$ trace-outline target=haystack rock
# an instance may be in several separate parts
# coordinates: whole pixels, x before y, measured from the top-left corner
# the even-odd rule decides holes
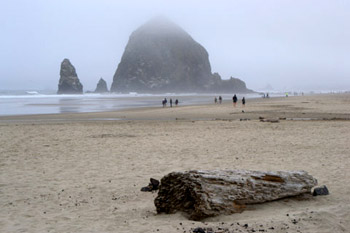
[[[83,92],[83,86],[80,82],[77,75],[76,71],[74,67],[69,60],[70,59],[64,59],[61,64],[60,77],[57,94],[82,94]]]
[[[211,72],[211,68],[206,49],[198,43],[185,31],[177,25],[164,17],[158,17],[151,20],[134,31],[131,35],[115,74],[111,88],[111,92],[141,92],[146,93],[169,92],[211,92],[217,84],[217,81]]]
[[[208,53],[200,44],[193,40],[191,36],[181,28],[167,19],[162,17],[158,17],[151,20],[132,33],[117,70],[114,76],[111,91],[129,92],[132,91],[141,92],[198,91],[208,89],[212,81],[211,67],[208,58]]]
[[[102,78],[101,77],[98,83],[94,92],[97,93],[104,93],[108,92],[107,84],[105,80]]]

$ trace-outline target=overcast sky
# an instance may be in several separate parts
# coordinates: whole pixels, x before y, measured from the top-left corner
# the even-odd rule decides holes
[[[239,78],[246,82],[248,87],[257,90],[263,88],[269,84],[275,89],[288,90],[350,90],[350,0],[218,0],[214,1],[198,0],[182,0],[168,1],[162,0],[142,1],[130,0],[126,1],[106,0],[3,0],[0,9],[0,89],[57,89],[61,61],[68,57],[76,69],[79,78],[84,86],[84,90],[94,90],[100,77],[105,79],[109,88],[130,34],[138,27],[153,17],[159,15],[165,16],[179,25],[208,50],[212,72],[218,72],[225,80],[231,76]]]

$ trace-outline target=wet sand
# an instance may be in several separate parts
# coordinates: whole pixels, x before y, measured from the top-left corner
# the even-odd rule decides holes
[[[210,104],[206,105],[133,109],[113,112],[16,116],[0,117],[0,232],[191,232],[195,227],[212,228],[216,232],[234,231],[249,232],[264,230],[268,232],[350,232],[350,94],[335,94],[248,100],[244,109],[239,101],[235,109],[229,100],[220,105]],[[321,185],[326,185],[331,193],[327,196],[290,198],[257,205],[251,205],[242,213],[205,219],[201,222],[189,221],[183,213],[157,215],[153,201],[157,194],[140,192],[141,187],[146,186],[151,177],[158,179],[173,171],[183,171],[192,169],[244,169],[268,171],[273,170],[305,170],[315,177]],[[260,122],[259,117],[270,119],[280,119],[278,123]]]

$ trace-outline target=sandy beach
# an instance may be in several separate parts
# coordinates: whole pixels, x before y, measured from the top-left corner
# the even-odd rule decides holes
[[[235,109],[230,100],[224,100],[222,105],[210,103],[206,105],[133,109],[113,112],[15,116],[0,117],[0,232],[183,232],[192,232],[195,227],[211,228],[217,232],[350,232],[350,94],[317,95],[248,100],[244,108],[240,101]],[[141,192],[140,188],[148,184],[151,177],[159,180],[167,173],[195,169],[243,169],[265,171],[294,170],[305,170],[318,180],[319,185],[327,185],[331,195],[312,197],[294,197],[257,205],[249,205],[243,213],[208,218],[201,222],[189,221],[183,213],[157,215],[153,200],[158,193]],[[260,122],[258,118],[280,119],[278,123]]]

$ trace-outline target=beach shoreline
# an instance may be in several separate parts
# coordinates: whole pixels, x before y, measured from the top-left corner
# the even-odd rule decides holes
[[[172,109],[168,104],[166,108],[150,106],[152,107],[132,107],[123,109],[97,112],[87,112],[65,113],[39,114],[7,115],[0,116],[0,123],[20,122],[50,121],[91,121],[95,120],[98,121],[129,120],[175,120],[182,117],[182,115],[195,109],[202,110],[204,107],[210,110],[214,110],[210,108],[222,106],[226,107],[225,111],[232,106],[232,100],[224,100],[222,104],[206,103],[198,104],[173,106]],[[287,100],[294,99],[306,100],[315,97],[326,98],[334,96],[350,96],[350,94],[313,94],[315,95],[283,97],[261,98],[254,98],[248,99],[247,106],[243,108],[241,102],[239,101],[236,108],[232,108],[232,110],[236,110],[234,114],[239,117],[248,115],[250,109],[258,107],[260,103],[266,103],[282,101],[286,102]],[[212,114],[203,113],[208,117],[204,118],[192,117],[193,120],[205,119],[203,120],[215,119],[216,114],[215,110]],[[324,115],[329,117],[333,113],[337,117],[342,118],[346,117],[347,112],[343,114],[336,112]],[[222,119],[237,119],[237,117],[230,117],[226,116]],[[307,118],[308,114],[303,111],[304,118]],[[272,109],[265,109],[260,113],[267,113],[265,112]],[[239,110],[243,110],[245,114],[240,114]],[[155,111],[160,113],[157,115],[152,113]],[[296,116],[303,117],[296,112]],[[144,115],[149,115],[150,117],[145,118]],[[137,117],[138,114],[140,116],[141,112],[141,117]],[[175,113],[172,116],[171,113]]]
[[[111,112],[12,116],[0,116],[0,207],[0,232],[192,232],[195,227],[212,228],[214,232],[226,232],[218,228],[234,231],[249,232],[262,230],[269,232],[350,232],[350,198],[350,140],[350,94],[317,95],[248,100],[244,108],[240,101],[235,109],[229,99],[222,104],[195,105],[163,108],[138,108]],[[139,190],[148,184],[151,177],[159,180],[170,172],[199,169],[241,169],[267,171],[292,170],[304,170],[317,179],[320,185],[326,185],[331,193],[327,196],[289,198],[257,205],[250,205],[241,213],[214,217],[198,222],[188,220],[184,213],[157,214],[153,203],[157,193],[144,193]],[[261,122],[259,118],[279,120],[275,123]]]
[[[127,109],[150,107],[159,107],[164,98],[168,98],[169,102],[172,97],[174,103],[177,98],[181,106],[211,103],[214,99],[214,94],[180,94],[168,93],[170,94],[158,95],[152,95],[148,94],[140,95],[129,95],[107,94],[65,95],[49,95],[27,96],[0,96],[0,116],[28,115],[45,114],[78,113],[104,112],[108,112]],[[256,93],[254,94],[249,94],[243,95],[248,99],[260,96]],[[222,94],[223,99],[231,99],[233,96],[226,94]]]

